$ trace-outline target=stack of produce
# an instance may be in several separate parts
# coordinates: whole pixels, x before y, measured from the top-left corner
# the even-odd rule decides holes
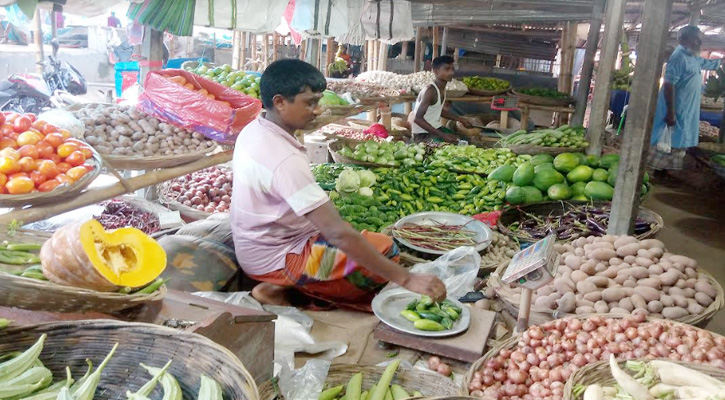
[[[381,142],[385,141],[385,139],[372,133],[368,133],[361,129],[357,129],[348,127],[344,127],[337,125],[328,125],[324,127],[317,131],[327,135],[332,135],[349,139],[357,141],[370,141]]]
[[[543,129],[535,131],[529,133],[524,130],[520,130],[500,140],[499,145],[503,147],[507,147],[521,145],[525,145],[547,147],[564,147],[583,148],[589,145],[585,137],[585,129],[581,127],[575,128],[564,125],[556,129]]]
[[[508,165],[514,168],[528,160],[531,156],[518,156],[508,149],[494,149],[490,148],[486,149],[471,145],[465,146],[445,146],[438,149],[430,156],[428,165],[432,168],[445,168],[452,171],[456,171],[486,175],[492,174],[496,169],[504,165]],[[492,177],[492,179],[502,180],[501,177]]]
[[[402,75],[387,71],[368,71],[361,74],[356,77],[357,81],[370,83],[383,86],[403,93],[408,93],[413,89],[419,91],[436,80],[433,72],[429,71],[423,71],[406,75]],[[467,91],[468,89],[464,83],[454,79],[447,84],[446,91]]]
[[[623,360],[655,357],[697,363],[706,363],[719,368],[725,368],[725,338],[707,331],[681,324],[657,319],[646,321],[643,312],[621,319],[590,316],[585,319],[569,318],[548,322],[540,326],[532,326],[518,339],[510,340],[496,353],[490,353],[468,383],[468,389],[472,395],[486,399],[509,400],[525,398],[548,399],[562,399],[565,383],[573,373],[588,364],[602,360],[608,361],[611,355]]]
[[[452,329],[453,325],[461,316],[462,309],[454,303],[447,299],[440,303],[433,301],[429,296],[422,296],[420,300],[414,300],[407,305],[405,309],[400,311],[400,315],[409,321],[413,323],[414,328],[423,331],[440,331]]]
[[[70,137],[70,133],[40,120],[35,120],[35,114],[0,113],[0,194],[27,194],[35,191],[49,192],[61,186],[71,186],[96,167],[87,162],[92,159],[93,153],[87,144]]]
[[[335,189],[337,193],[343,196],[353,194],[357,194],[362,196],[373,197],[373,191],[371,188],[376,182],[377,177],[371,170],[358,170],[350,168],[347,168],[340,172],[335,184]]]
[[[340,173],[346,169],[359,169],[363,167],[355,165],[328,163],[323,164],[318,164],[311,167],[313,175],[316,181],[324,190],[329,191],[334,190]]]
[[[544,88],[527,88],[525,89],[517,89],[517,92],[526,95],[531,96],[542,97],[552,99],[567,99],[571,97],[568,94],[560,92],[554,89]]]
[[[318,398],[320,400],[383,400],[388,399],[397,400],[401,400],[413,397],[422,397],[422,393],[418,392],[416,387],[411,394],[404,388],[396,384],[391,384],[402,360],[396,359],[389,364],[381,376],[379,382],[366,389],[363,387],[364,373],[360,372],[352,376],[346,385],[340,385],[328,388],[322,392]]]
[[[328,81],[326,88],[340,95],[347,93],[349,93],[352,97],[360,99],[369,98],[396,97],[401,95],[401,91],[384,85],[380,85],[368,82],[363,82],[352,80],[338,80],[334,81]]]
[[[354,149],[345,144],[339,151],[339,155],[362,162],[393,166],[410,166],[422,163],[426,152],[426,147],[423,143],[412,145],[407,145],[402,142],[384,142],[378,143],[371,141],[355,144]]]
[[[99,215],[94,217],[106,230],[113,230],[125,227],[132,227],[138,229],[147,234],[152,234],[160,230],[160,222],[158,216],[153,213],[141,210],[126,201],[122,199],[115,199],[100,203],[104,208],[103,212]]]
[[[714,139],[719,139],[719,128],[714,126],[705,121],[700,121],[699,128],[699,136]]]
[[[615,236],[608,235],[600,237],[581,237],[569,243],[555,245],[561,256],[555,280],[550,284],[535,291],[532,297],[533,305],[541,310],[555,310],[561,313],[585,314],[590,313],[636,313],[675,320],[692,318],[703,315],[714,302],[722,302],[721,296],[711,277],[699,269],[696,261],[687,257],[669,253],[661,241],[654,239],[639,240],[630,236]],[[518,305],[515,294],[509,301]],[[510,293],[518,293],[520,289],[513,288]]]
[[[493,236],[490,244],[481,255],[481,267],[495,267],[501,264],[501,263],[510,261],[511,259],[520,248],[519,244],[512,238],[506,235],[500,233],[496,230],[492,230]]]
[[[88,368],[86,374],[77,380],[72,377],[70,367],[66,367],[66,376],[54,382],[54,377],[50,369],[46,368],[40,358],[47,335],[43,334],[33,346],[19,354],[5,354],[0,357],[4,362],[0,364],[0,397],[7,399],[11,398],[44,399],[94,399],[103,371],[115,353],[119,345],[117,342],[94,371],[92,361],[88,360]],[[127,388],[125,396],[130,399],[147,399],[160,382],[163,392],[163,398],[178,400],[182,398],[181,388],[175,377],[167,371],[173,361],[169,360],[164,367],[152,367],[141,363],[140,366],[147,371],[150,380],[139,388]],[[222,400],[222,389],[218,382],[202,374],[199,393],[201,399]],[[118,392],[118,397],[125,395]]]
[[[506,90],[510,88],[510,84],[508,81],[501,79],[489,77],[472,76],[462,78],[463,83],[470,89],[475,89],[489,91],[497,91]]]
[[[217,145],[215,141],[208,139],[199,133],[193,132],[165,123],[138,110],[134,107],[124,106],[113,106],[88,104],[79,110],[74,111],[74,115],[84,123],[86,127],[84,137],[87,142],[103,155],[144,157],[173,156],[202,152],[206,150],[210,150]]]
[[[353,193],[344,196],[340,195],[336,192],[331,192],[330,197],[343,219],[351,224],[356,230],[361,231],[366,230],[379,233],[381,229],[394,223],[402,216],[397,207],[384,204],[376,198]]]
[[[261,78],[258,76],[247,74],[243,71],[233,70],[231,66],[227,64],[218,67],[210,68],[201,63],[195,68],[187,68],[186,70],[200,76],[226,86],[255,98],[260,99],[260,93],[259,84]]]
[[[575,398],[590,399],[602,399],[606,396],[614,398],[656,399],[683,400],[695,398],[704,399],[718,399],[725,391],[725,382],[692,368],[697,364],[691,364],[687,366],[663,360],[639,361],[632,360],[624,362],[624,370],[616,360],[614,355],[610,355],[609,366],[613,382],[611,386],[596,383],[588,385],[579,384],[574,387],[573,393]]]
[[[325,90],[323,93],[323,97],[319,100],[319,105],[324,106],[342,106],[349,105],[349,102],[334,92],[330,90]]]
[[[600,158],[595,156],[586,156],[580,153],[563,153],[553,157],[547,154],[538,154],[515,169],[508,167],[505,175],[499,176],[499,179],[513,184],[507,193],[506,198],[507,202],[513,205],[534,203],[548,200],[611,201],[613,196],[617,177],[619,156],[615,154],[606,155]],[[644,195],[649,192],[649,177],[645,171],[640,194]]]
[[[164,195],[166,199],[176,201],[186,206],[209,213],[227,212],[231,204],[233,174],[231,169],[214,166],[200,171],[197,171],[175,179],[169,182],[166,187],[167,189]]]

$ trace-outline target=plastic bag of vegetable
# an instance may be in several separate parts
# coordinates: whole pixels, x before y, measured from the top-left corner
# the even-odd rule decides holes
[[[473,290],[473,285],[478,273],[481,261],[481,258],[474,248],[466,246],[455,249],[443,255],[434,261],[427,263],[417,264],[409,271],[413,273],[430,274],[438,276],[444,283],[447,289],[448,297],[456,299],[462,297],[469,292]]]

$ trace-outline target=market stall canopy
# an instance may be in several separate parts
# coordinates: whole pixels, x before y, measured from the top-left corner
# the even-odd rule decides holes
[[[128,2],[123,0],[59,0],[49,1],[27,0],[0,0],[0,6],[9,6],[17,3],[19,7],[28,18],[33,18],[36,6],[48,10],[52,9],[54,3],[62,5],[64,13],[75,15],[80,15],[88,17],[94,17],[105,14],[113,7],[119,4]]]

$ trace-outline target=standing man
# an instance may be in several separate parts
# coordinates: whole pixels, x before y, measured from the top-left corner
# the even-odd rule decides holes
[[[442,141],[453,143],[458,142],[458,137],[450,130],[442,126],[440,117],[443,117],[460,122],[469,129],[473,126],[468,121],[450,112],[445,104],[446,100],[446,85],[453,79],[454,71],[454,57],[444,55],[433,60],[432,67],[435,77],[435,81],[422,89],[416,100],[414,108],[409,117],[414,142]]]
[[[108,18],[107,21],[108,27],[113,28],[121,28],[121,23],[120,19],[115,16],[115,12],[111,12],[111,14]]]
[[[679,31],[679,44],[672,54],[667,62],[664,79],[664,84],[659,94],[647,162],[648,166],[655,170],[655,174],[663,174],[667,170],[682,170],[687,148],[697,146],[699,137],[699,129],[700,107],[702,87],[702,77],[701,70],[716,70],[721,64],[721,60],[707,60],[699,57],[702,42],[701,33],[696,26],[686,26]],[[655,148],[660,140],[666,126],[673,127],[671,139],[671,153],[660,152]]]

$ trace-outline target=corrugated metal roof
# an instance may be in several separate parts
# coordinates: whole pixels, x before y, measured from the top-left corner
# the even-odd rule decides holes
[[[557,51],[555,43],[551,41],[501,34],[496,34],[472,31],[450,29],[448,35],[448,46],[486,54],[497,55],[506,55],[536,59],[547,60],[554,60],[556,56]]]

